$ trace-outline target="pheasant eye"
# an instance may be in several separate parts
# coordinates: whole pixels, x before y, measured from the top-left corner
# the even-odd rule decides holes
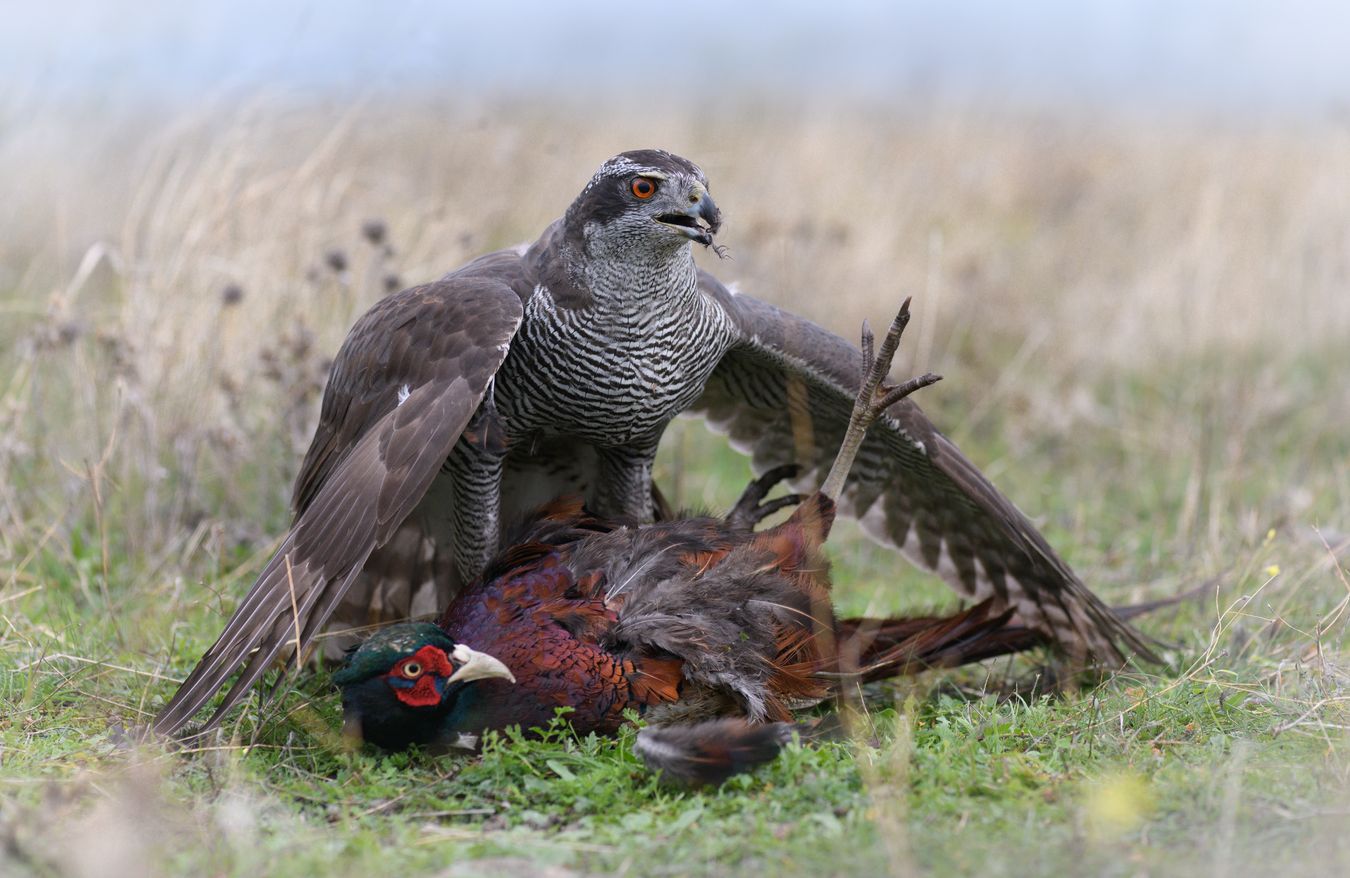
[[[401,672],[403,676],[410,679],[414,679],[418,677],[422,674],[423,669],[420,663],[413,661],[406,664],[402,667]]]
[[[655,182],[649,178],[643,177],[636,177],[631,184],[631,191],[637,198],[645,200],[653,196],[657,190],[657,186]]]

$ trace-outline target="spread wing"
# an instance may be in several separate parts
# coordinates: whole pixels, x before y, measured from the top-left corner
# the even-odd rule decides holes
[[[154,732],[173,735],[214,695],[232,672],[244,668],[206,727],[212,725],[245,694],[283,650],[304,652],[374,550],[389,540],[429,488],[483,398],[508,349],[523,315],[520,277],[503,256],[494,254],[440,281],[387,297],[358,321],[339,351],[324,397],[320,424],[295,489],[296,516],[288,534],[226,625],[225,629],[153,723]]]
[[[1024,622],[1047,633],[1072,656],[1115,663],[1132,650],[1152,659],[1146,640],[1089,591],[1025,516],[990,483],[950,440],[937,431],[916,404],[905,398],[871,427],[838,505],[844,514],[857,518],[870,537],[901,550],[915,564],[938,573],[954,590],[975,602],[993,599],[996,612],[1011,607]],[[755,472],[794,462],[804,467],[803,484],[820,484],[841,443],[861,377],[862,355],[853,345],[814,324],[745,295],[732,293],[704,272],[699,279],[705,293],[719,302],[739,329],[740,338],[716,368],[693,412],[702,414],[713,429],[728,434],[734,447],[751,455]]]

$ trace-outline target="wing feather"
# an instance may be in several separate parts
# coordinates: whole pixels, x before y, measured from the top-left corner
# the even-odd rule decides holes
[[[382,301],[356,324],[338,355],[324,400],[320,424],[295,489],[296,517],[288,535],[225,626],[223,632],[155,720],[154,732],[169,735],[180,730],[242,665],[244,669],[205,726],[209,728],[252,687],[280,654],[298,647],[302,655],[321,630],[373,551],[388,542],[426,493],[482,399],[524,314],[516,283],[479,271],[408,290]]]
[[[993,600],[996,612],[1011,607],[1025,623],[1047,633],[1073,657],[1115,663],[1130,650],[1153,659],[1148,641],[1090,592],[1023,514],[934,426],[912,400],[897,402],[869,431],[839,504],[842,513],[858,519],[868,536],[901,550],[911,561],[942,576],[958,593],[974,601]],[[703,291],[722,306],[738,329],[741,337],[716,368],[693,412],[702,414],[713,429],[726,433],[734,447],[750,455],[756,473],[790,462],[803,466],[799,490],[820,484],[840,444],[861,378],[861,354],[852,344],[807,321],[745,295],[733,294],[706,273],[700,275]]]

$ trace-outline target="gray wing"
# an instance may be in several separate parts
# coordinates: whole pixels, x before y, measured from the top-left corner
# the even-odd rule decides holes
[[[996,611],[1011,606],[1026,623],[1047,633],[1073,657],[1118,663],[1129,650],[1154,658],[1145,639],[1088,590],[1026,517],[988,481],[948,438],[938,432],[916,404],[906,398],[895,405],[870,429],[838,506],[843,513],[858,519],[868,536],[899,549],[918,566],[935,571],[959,593],[975,602],[993,598]],[[861,377],[861,352],[851,344],[816,325],[750,297],[732,293],[704,272],[700,282],[705,293],[720,303],[739,330],[740,337],[715,370],[693,412],[702,414],[713,429],[728,434],[733,446],[751,456],[755,472],[794,462],[804,467],[803,486],[821,483],[841,443]]]
[[[297,513],[291,529],[213,645],[155,720],[153,731],[168,735],[180,730],[238,668],[244,668],[206,727],[211,726],[248,691],[284,649],[303,654],[374,550],[388,542],[427,491],[484,396],[523,317],[522,298],[513,272],[476,270],[476,264],[433,284],[407,290],[383,300],[357,322],[338,354],[324,399],[320,424],[295,489]]]

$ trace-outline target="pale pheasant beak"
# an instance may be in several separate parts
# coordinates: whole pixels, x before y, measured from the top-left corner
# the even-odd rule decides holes
[[[497,659],[485,653],[476,651],[462,644],[454,646],[450,656],[451,661],[460,666],[448,679],[448,683],[467,682],[480,679],[499,678],[515,683],[515,678],[507,666]]]

